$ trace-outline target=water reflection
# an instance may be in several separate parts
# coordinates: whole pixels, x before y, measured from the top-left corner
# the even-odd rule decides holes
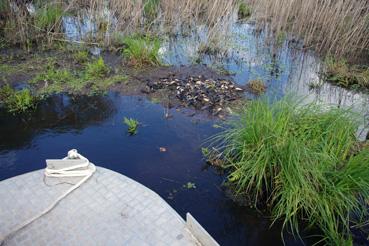
[[[21,148],[30,144],[35,135],[39,134],[44,131],[52,130],[59,133],[73,131],[77,132],[89,126],[103,121],[110,117],[116,110],[109,97],[97,96],[92,97],[84,96],[70,96],[61,94],[52,96],[39,104],[36,111],[28,115],[16,116],[9,114],[3,110],[0,114],[0,152],[13,149]]]

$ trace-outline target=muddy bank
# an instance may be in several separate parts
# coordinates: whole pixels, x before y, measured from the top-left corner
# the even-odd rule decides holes
[[[97,67],[97,71],[104,70],[105,72],[92,78],[86,76],[91,68],[97,66],[98,57],[93,55],[90,51],[71,50],[61,51],[56,50],[33,53],[27,53],[16,50],[3,51],[4,56],[1,61],[0,68],[0,85],[3,86],[7,84],[14,88],[30,88],[37,97],[45,98],[60,93],[65,93],[73,95],[94,95],[104,93],[110,90],[125,95],[147,96],[152,102],[160,103],[167,108],[187,108],[192,109],[196,112],[203,112],[222,118],[231,111],[229,107],[238,104],[244,97],[243,92],[244,88],[234,83],[230,76],[226,76],[205,65],[171,66],[148,67],[143,69],[139,69],[129,66],[126,61],[120,54],[109,52],[101,52],[103,67]],[[86,52],[86,59],[82,61],[78,56],[82,52]]]

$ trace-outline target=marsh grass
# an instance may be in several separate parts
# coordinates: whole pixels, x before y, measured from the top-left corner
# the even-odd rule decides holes
[[[24,113],[30,110],[35,108],[37,102],[37,98],[33,96],[30,90],[28,89],[24,89],[17,91],[12,88],[8,85],[4,86],[0,89],[0,101],[9,113],[15,114],[19,114]]]
[[[131,65],[138,67],[145,65],[151,65],[153,66],[161,64],[159,56],[159,51],[161,43],[159,39],[155,37],[144,36],[138,35],[131,35],[133,36],[128,36],[123,39],[123,44],[126,46],[123,50],[123,54],[129,61]]]
[[[144,3],[143,12],[146,17],[152,20],[156,18],[159,13],[160,1],[161,0],[145,0]]]
[[[94,79],[103,78],[107,76],[109,74],[110,70],[108,66],[105,63],[102,57],[99,57],[99,58],[92,62],[87,64],[85,74],[86,79]]]
[[[37,10],[34,18],[35,24],[35,26],[41,30],[50,31],[59,27],[61,19],[64,13],[63,9],[60,3],[51,3],[45,5]]]
[[[354,115],[348,111],[331,108],[324,108],[315,104],[302,105],[291,99],[286,99],[272,104],[264,100],[258,100],[250,102],[241,110],[238,118],[229,122],[228,129],[216,136],[212,140],[216,150],[221,152],[225,163],[224,167],[230,170],[228,181],[235,186],[238,193],[249,195],[255,204],[265,203],[271,207],[272,221],[283,220],[283,229],[287,229],[296,235],[299,235],[299,223],[304,222],[310,227],[319,227],[324,234],[320,237],[325,244],[340,245],[351,242],[349,223],[353,217],[359,220],[367,213],[365,201],[369,196],[369,149],[355,150],[357,141],[355,136],[358,125]]]
[[[65,92],[65,91],[75,93],[79,92],[96,94],[97,93],[105,91],[114,84],[126,81],[128,77],[124,74],[118,73],[111,73],[111,69],[105,63],[102,57],[85,63],[84,62],[82,69],[77,69],[65,67],[63,68],[57,68],[53,63],[49,64],[46,70],[39,73],[31,80],[31,84],[36,85],[42,81],[41,88],[38,93],[45,96],[56,93]]]
[[[325,61],[325,69],[326,67],[325,76],[327,81],[338,85],[347,88],[352,88],[356,87],[360,88],[369,89],[369,67],[361,67],[353,65],[349,65],[346,61],[342,59],[338,60],[328,57]]]
[[[84,64],[89,61],[89,54],[87,50],[80,50],[76,51],[73,55],[73,57],[76,61],[77,62],[81,64]]]
[[[7,39],[15,44],[25,44],[32,45],[36,40],[38,44],[44,39],[51,41],[62,39],[62,33],[60,27],[61,18],[67,14],[79,18],[87,18],[93,21],[97,28],[97,33],[86,36],[84,41],[97,43],[109,47],[114,44],[113,33],[119,33],[125,35],[132,35],[136,33],[145,33],[158,35],[172,33],[177,35],[179,30],[186,26],[205,25],[208,27],[208,39],[211,40],[218,36],[226,31],[227,22],[232,19],[234,12],[238,6],[235,4],[236,0],[225,1],[201,0],[186,0],[182,1],[172,0],[140,0],[136,1],[128,0],[112,0],[107,2],[102,0],[82,1],[61,1],[47,0],[40,3],[42,4],[35,4],[36,8],[36,14],[34,15],[28,12],[24,1],[17,1],[17,5],[21,11],[11,10],[9,14],[4,15],[5,30]],[[8,3],[4,6],[8,6],[11,0],[2,0]]]
[[[369,5],[367,0],[336,1],[294,0],[249,0],[247,1],[253,10],[252,14],[259,24],[266,27],[270,34],[273,35],[280,33],[288,33],[303,40],[305,47],[313,48],[321,54],[330,54],[336,57],[354,58],[359,54],[363,52],[368,52],[369,46]]]

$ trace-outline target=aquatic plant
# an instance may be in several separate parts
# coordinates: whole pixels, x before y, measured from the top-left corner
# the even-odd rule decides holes
[[[189,182],[188,182],[182,186],[184,187],[182,188],[191,189],[196,189],[197,188],[195,183]]]
[[[216,150],[220,152],[226,164],[222,165],[230,171],[228,182],[234,186],[237,193],[250,196],[255,205],[266,204],[270,208],[273,221],[282,220],[284,229],[288,229],[295,234],[299,234],[299,222],[303,221],[309,227],[318,227],[324,234],[321,239],[325,244],[336,245],[343,245],[351,242],[350,225],[354,220],[361,221],[367,213],[366,200],[369,196],[369,148],[357,150],[356,145],[356,131],[359,124],[352,112],[340,109],[324,107],[315,103],[304,105],[290,99],[284,99],[278,102],[272,103],[265,100],[258,100],[247,103],[241,110],[238,117],[228,123],[228,129],[216,136],[212,140]]]
[[[238,14],[238,18],[241,19],[246,19],[250,17],[252,13],[251,11],[251,7],[245,2],[241,2],[239,5]]]
[[[146,36],[136,35],[131,35],[133,36],[128,36],[123,39],[123,44],[124,42],[125,47],[123,51],[124,56],[129,59],[129,61],[133,66],[154,65],[159,65],[161,64],[159,56],[160,42],[159,38]]]
[[[341,1],[287,0],[246,0],[253,10],[252,14],[258,23],[273,35],[283,32],[290,33],[302,39],[305,45],[314,49],[321,54],[330,54],[339,57],[353,58],[368,50],[369,46],[369,34],[368,21],[369,11],[368,2],[364,0]]]
[[[136,120],[132,118],[130,118],[124,117],[124,124],[126,124],[128,128],[128,132],[130,135],[134,135],[137,134],[137,129],[139,125],[139,122]]]
[[[6,85],[0,89],[0,101],[1,101],[8,112],[15,114],[23,113],[29,110],[34,108],[36,104],[36,99],[31,93],[29,89],[24,89],[17,91],[12,88],[8,85]]]
[[[350,66],[346,61],[342,59],[338,60],[328,57],[325,62],[325,77],[327,81],[338,85],[347,88],[351,88],[356,86],[360,88],[364,88],[369,89],[369,67],[361,67],[352,65]]]
[[[86,78],[89,79],[93,79],[102,78],[108,75],[108,74],[110,70],[108,66],[105,63],[102,57],[99,57],[98,59],[92,62],[87,64],[86,69]]]
[[[252,92],[256,94],[260,94],[264,93],[266,89],[266,85],[265,84],[262,80],[258,79],[254,80],[252,80],[248,82],[248,86]]]

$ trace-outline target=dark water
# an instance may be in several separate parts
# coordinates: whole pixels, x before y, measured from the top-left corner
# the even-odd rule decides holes
[[[270,221],[251,209],[239,206],[226,197],[221,185],[225,178],[204,162],[200,148],[205,139],[217,131],[213,126],[214,121],[197,116],[188,116],[188,112],[178,112],[174,109],[170,110],[171,119],[164,119],[164,108],[160,105],[152,103],[141,97],[128,97],[112,93],[105,96],[75,98],[63,95],[54,96],[39,106],[36,112],[29,116],[15,117],[2,112],[0,119],[0,181],[8,178],[45,167],[45,158],[63,158],[69,149],[76,148],[95,164],[121,173],[145,185],[158,193],[182,216],[189,212],[195,216],[198,220],[221,245],[269,245],[281,244],[280,225],[269,229]],[[141,123],[136,136],[129,136],[126,132],[126,127],[122,122],[124,117],[132,117],[138,119]],[[182,186],[188,182],[196,183],[196,189],[187,189]],[[287,236],[286,240],[290,245],[299,244]],[[159,147],[165,147],[168,151],[160,152]]]

